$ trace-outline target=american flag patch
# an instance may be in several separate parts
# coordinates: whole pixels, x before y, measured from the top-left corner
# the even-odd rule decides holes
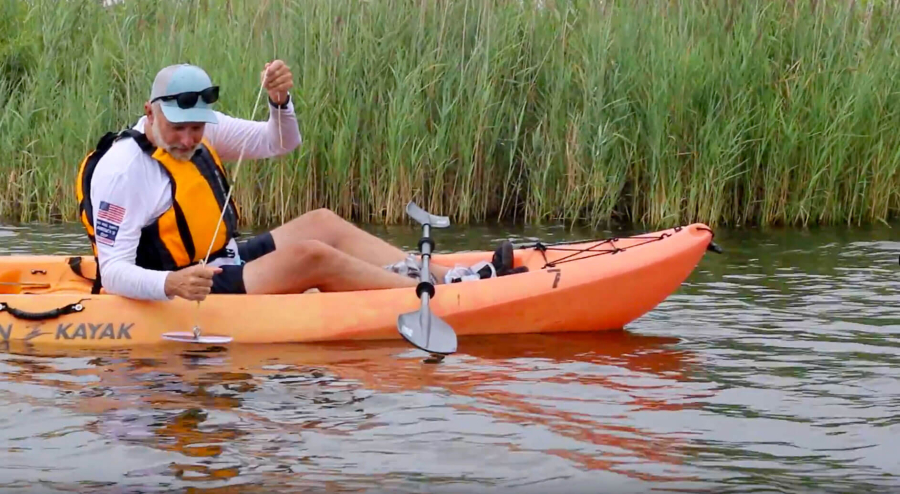
[[[125,212],[125,208],[101,200],[99,207],[99,211],[97,215],[98,219],[106,220],[115,223],[121,223],[124,218]]]

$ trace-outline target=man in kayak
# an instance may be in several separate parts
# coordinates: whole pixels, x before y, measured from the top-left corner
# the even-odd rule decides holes
[[[230,188],[221,162],[270,158],[290,153],[302,143],[290,91],[293,86],[292,72],[282,60],[267,63],[260,76],[268,96],[269,120],[251,121],[228,116],[211,108],[220,92],[203,69],[187,64],[167,66],[156,75],[143,115],[134,126],[119,133],[107,133],[81,163],[76,184],[80,218],[87,231],[99,267],[94,289],[137,299],[160,300],[178,297],[201,301],[210,293],[298,293],[314,287],[325,292],[417,286],[419,262],[415,257],[362,230],[325,209],[313,210],[271,231],[237,243],[238,213],[233,201],[224,204]],[[435,283],[485,278],[512,273],[512,245],[505,241],[496,252],[492,263],[451,268],[431,263]]]

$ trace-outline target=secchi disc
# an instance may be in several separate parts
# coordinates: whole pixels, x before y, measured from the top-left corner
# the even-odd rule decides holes
[[[217,335],[201,335],[197,336],[192,332],[169,332],[162,335],[163,339],[180,342],[200,344],[222,344],[231,342],[234,337]]]

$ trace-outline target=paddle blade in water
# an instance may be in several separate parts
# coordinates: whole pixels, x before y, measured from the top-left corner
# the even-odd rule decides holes
[[[169,332],[162,334],[163,338],[167,340],[187,343],[204,344],[222,344],[231,342],[233,338],[229,336],[211,335],[201,335],[197,336],[192,332]]]
[[[401,314],[398,319],[398,328],[401,335],[410,343],[420,349],[434,354],[447,355],[455,352],[457,348],[457,336],[451,327],[439,317],[423,311],[418,311]]]

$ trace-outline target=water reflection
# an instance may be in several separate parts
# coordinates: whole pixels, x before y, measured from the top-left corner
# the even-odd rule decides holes
[[[481,460],[466,452],[474,445],[488,447],[500,458],[492,482],[509,482],[522,476],[516,455],[559,458],[561,463],[532,473],[541,478],[561,464],[568,470],[604,470],[649,481],[676,480],[671,474],[633,471],[632,464],[679,464],[681,439],[677,434],[656,432],[642,424],[627,424],[629,413],[678,410],[691,404],[671,387],[684,379],[692,357],[678,347],[676,338],[638,336],[620,331],[590,335],[527,335],[520,338],[484,337],[462,339],[461,352],[438,365],[423,364],[422,354],[396,342],[321,345],[257,346],[195,350],[184,347],[84,352],[62,356],[44,348],[11,347],[3,360],[3,378],[21,387],[16,401],[46,402],[50,393],[66,413],[94,418],[82,428],[93,438],[178,454],[169,466],[137,470],[143,475],[212,482],[241,477],[244,483],[266,471],[317,474],[357,469],[360,475],[372,476],[410,468],[440,483],[459,480],[459,470],[485,474]],[[404,465],[424,454],[435,456],[435,471]],[[299,463],[284,463],[285,456],[302,458]],[[268,474],[254,480],[268,485]],[[285,482],[307,485],[300,479]],[[135,479],[135,471],[122,471]]]
[[[423,355],[400,342],[320,345],[246,346],[201,349],[175,345],[126,351],[62,352],[47,348],[11,347],[0,359],[0,489],[106,492],[194,490],[251,492],[345,490],[456,492],[649,492],[891,492],[900,489],[900,466],[891,443],[900,437],[900,296],[897,292],[899,244],[893,227],[716,231],[725,254],[707,256],[680,290],[625,331],[588,335],[528,335],[462,338],[459,352],[440,365],[422,364]],[[603,233],[536,228],[463,228],[437,239],[441,249],[479,249],[502,237],[575,239]],[[68,252],[84,242],[80,230],[0,229],[0,251]],[[416,228],[371,228],[404,246],[415,247]]]

